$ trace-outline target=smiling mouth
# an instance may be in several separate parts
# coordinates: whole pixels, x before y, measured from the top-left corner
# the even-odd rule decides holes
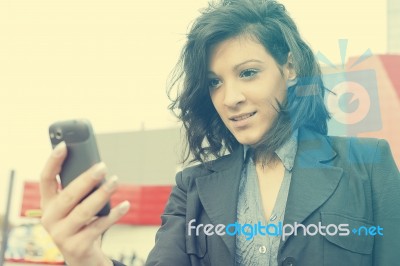
[[[248,118],[254,115],[257,112],[251,112],[253,113],[249,113],[238,116],[231,117],[230,120],[233,121],[240,121]]]

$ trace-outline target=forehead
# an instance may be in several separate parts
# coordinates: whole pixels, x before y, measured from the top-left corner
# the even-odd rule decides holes
[[[250,59],[255,59],[267,62],[275,61],[274,60],[267,49],[257,40],[253,37],[249,36],[237,36],[225,40],[218,43],[210,48],[208,59],[208,69],[212,71],[214,68],[218,68],[222,66],[236,65],[241,63]]]

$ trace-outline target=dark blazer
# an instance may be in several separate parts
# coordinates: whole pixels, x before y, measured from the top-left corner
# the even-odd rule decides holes
[[[383,236],[360,236],[350,232],[349,236],[327,235],[304,236],[301,230],[280,243],[278,258],[278,265],[297,265],[314,266],[318,265],[385,266],[400,265],[400,174],[391,154],[388,144],[385,140],[333,137],[327,137],[303,128],[299,133],[298,149],[293,170],[285,214],[284,224],[301,223],[305,225],[312,224],[349,224],[349,229],[376,226],[383,228]],[[230,155],[218,159],[206,165],[200,165],[188,168],[176,175],[176,186],[173,190],[162,217],[162,225],[157,233],[155,246],[150,253],[146,265],[211,265],[215,266],[234,265],[235,237],[227,235],[221,236],[216,235],[208,236],[201,230],[199,236],[188,235],[187,228],[190,220],[196,219],[196,224],[230,224],[236,221],[239,182],[243,163],[243,148],[241,147]]]

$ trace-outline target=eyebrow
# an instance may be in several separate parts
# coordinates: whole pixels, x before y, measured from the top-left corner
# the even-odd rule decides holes
[[[253,62],[258,63],[264,63],[263,61],[256,59],[251,59],[244,61],[238,64],[233,67],[233,68],[236,72],[238,68],[243,65],[249,63]],[[209,69],[208,74],[212,74],[214,75],[216,74],[212,71],[210,70]]]
[[[250,59],[248,60],[247,60],[236,65],[235,65],[233,69],[236,71],[239,67],[245,64],[252,62],[260,63],[264,63],[263,61],[256,59]]]

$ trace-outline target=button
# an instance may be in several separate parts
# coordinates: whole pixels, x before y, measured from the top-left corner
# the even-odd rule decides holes
[[[273,214],[273,215],[270,219],[270,221],[274,221],[277,217],[277,215]]]
[[[259,252],[262,254],[266,253],[267,249],[264,245],[259,247]]]
[[[283,260],[282,265],[283,266],[295,266],[296,264],[296,260],[292,257],[287,257]]]

